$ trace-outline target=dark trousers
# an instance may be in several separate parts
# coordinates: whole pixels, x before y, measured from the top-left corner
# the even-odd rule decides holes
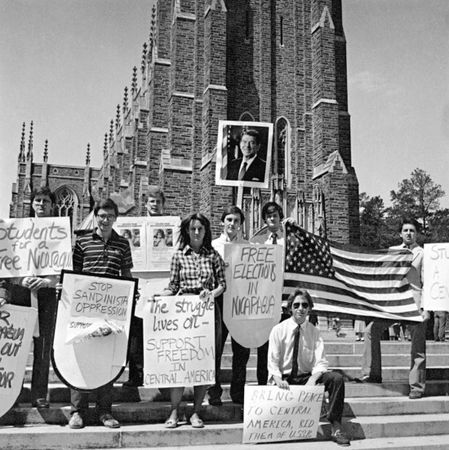
[[[328,371],[323,373],[317,381],[317,384],[324,384],[325,390],[329,395],[329,401],[327,418],[330,423],[337,422],[341,422],[344,406],[345,390],[345,386],[343,378],[341,374],[337,372]],[[287,379],[288,383],[294,385],[305,385],[311,375],[310,372],[306,374],[301,374],[293,379],[288,375],[284,375],[282,379]]]
[[[131,320],[130,336],[129,359],[129,376],[128,378],[130,382],[136,385],[143,385],[143,319],[135,316],[133,316]]]
[[[257,348],[257,377],[258,385],[267,385],[268,377],[268,370],[267,366],[268,354],[268,349],[269,343],[268,341],[261,346]]]
[[[435,311],[434,314],[434,330],[433,328],[434,337],[435,341],[445,341],[446,326],[447,316],[447,312],[445,311]]]
[[[215,318],[215,333],[216,337],[215,360],[216,382],[208,390],[208,395],[211,400],[220,399],[223,391],[221,384],[221,360],[226,340],[228,336],[229,332],[222,318],[222,295],[216,299]],[[243,347],[231,338],[233,358],[232,359],[232,375],[230,391],[231,399],[237,403],[243,403],[244,395],[244,388],[246,380],[246,367],[250,353],[250,349]]]
[[[421,323],[413,323],[409,325],[411,336],[411,343],[409,380],[410,390],[423,393],[425,388],[426,372],[426,341],[425,337],[426,331],[426,322]],[[362,376],[369,375],[373,380],[381,382],[382,378],[381,343],[380,344],[382,332],[388,327],[388,322],[376,320],[370,323],[365,330],[365,339],[364,350],[362,358]]]
[[[51,350],[53,341],[56,316],[57,304],[56,293],[55,289],[47,288],[49,289],[41,289],[38,294],[38,310],[39,336],[34,338],[33,362],[33,366],[31,386],[31,400],[33,404],[38,398],[47,398],[48,390],[48,382]]]
[[[111,413],[113,388],[113,383],[108,383],[108,384],[99,388],[94,390],[96,397],[96,407],[98,415],[109,414]],[[87,413],[89,405],[88,399],[89,393],[87,392],[82,392],[78,390],[72,389],[70,390],[71,398],[71,415],[75,412],[81,413],[79,414],[85,417]]]

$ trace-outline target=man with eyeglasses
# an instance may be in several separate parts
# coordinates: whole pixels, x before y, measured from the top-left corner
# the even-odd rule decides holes
[[[131,278],[132,258],[129,243],[127,239],[117,234],[113,229],[113,225],[118,215],[118,207],[110,198],[98,203],[94,209],[94,214],[98,227],[91,233],[79,237],[76,242],[73,254],[73,265],[74,271]],[[97,398],[96,405],[100,423],[109,428],[118,428],[121,424],[111,415],[113,382],[95,390]],[[87,393],[71,389],[71,418],[69,422],[69,427],[75,429],[84,428],[84,422],[89,406]]]
[[[328,413],[327,417],[332,427],[332,439],[339,445],[346,446],[350,445],[350,440],[342,430],[341,422],[344,404],[345,391],[344,380],[340,373],[328,370],[328,362],[325,355],[324,344],[318,329],[306,320],[313,307],[313,301],[307,290],[297,289],[290,294],[288,301],[288,308],[291,314],[290,318],[281,322],[273,328],[270,334],[268,360],[269,380],[282,389],[289,389],[290,384],[295,385],[306,385],[313,386],[317,384],[323,384],[329,395]]]

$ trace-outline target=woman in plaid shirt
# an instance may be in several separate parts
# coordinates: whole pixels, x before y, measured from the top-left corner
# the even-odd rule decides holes
[[[192,294],[206,297],[211,293],[215,299],[226,290],[224,263],[220,255],[212,246],[212,236],[209,219],[200,213],[194,213],[182,220],[181,225],[179,249],[174,254],[171,261],[170,280],[169,285],[162,295],[178,295]],[[172,407],[170,416],[165,423],[166,428],[175,428],[178,423],[178,411],[184,390],[183,386],[175,388],[170,388],[170,395]],[[207,386],[194,386],[194,411],[189,420],[193,428],[201,428],[205,426],[198,414],[205,395]]]

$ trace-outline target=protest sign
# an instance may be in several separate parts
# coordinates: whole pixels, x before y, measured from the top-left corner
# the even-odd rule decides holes
[[[201,298],[197,296],[172,296],[168,297],[159,297],[153,302],[147,303],[144,313],[144,386],[159,387],[166,387],[208,385],[215,383],[215,337],[214,314],[214,300],[212,296]]]
[[[158,217],[148,217],[148,234],[149,238],[148,247],[149,252],[148,261],[148,270],[153,271],[166,271],[170,270],[171,259],[176,249],[179,236],[180,222],[180,217],[163,216]]]
[[[253,386],[245,385],[244,410],[243,443],[270,442],[309,439],[316,438],[321,408],[324,395],[324,386],[297,386],[291,385],[289,389],[281,389],[276,386]]]
[[[449,243],[433,243],[424,245],[424,258],[423,263],[424,269],[423,292],[423,305],[424,310],[433,311],[449,311]]]
[[[119,377],[126,364],[130,322],[133,310],[133,300],[137,286],[137,280],[68,272],[63,272],[62,291],[58,309],[53,347],[53,363],[58,376],[69,386],[83,390],[95,389],[108,383]]]
[[[37,310],[34,308],[11,305],[7,304],[0,311],[0,417],[4,415],[14,404],[21,391],[27,360],[30,350],[34,327],[37,320]]]
[[[150,216],[146,217],[118,217],[114,227],[117,232],[129,241],[134,265],[133,272],[164,271],[169,271],[172,256],[177,246],[179,232],[180,218],[169,216]]]
[[[278,245],[225,244],[224,259],[227,264],[226,271],[227,289],[224,294],[223,309],[224,321],[232,337],[241,345],[248,348],[254,348],[264,344],[268,340],[271,329],[280,321],[281,312],[283,274],[282,266],[283,247]]]
[[[58,274],[64,269],[72,269],[71,235],[69,217],[50,217],[46,218],[0,219],[0,277],[8,278],[13,277],[36,276]]]

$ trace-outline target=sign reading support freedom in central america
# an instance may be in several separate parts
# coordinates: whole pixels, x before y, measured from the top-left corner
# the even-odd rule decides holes
[[[214,313],[214,300],[212,296],[201,298],[197,296],[170,296],[168,297],[157,297],[155,301],[147,304],[144,310],[144,386],[159,387],[182,387],[215,384],[215,336]]]

